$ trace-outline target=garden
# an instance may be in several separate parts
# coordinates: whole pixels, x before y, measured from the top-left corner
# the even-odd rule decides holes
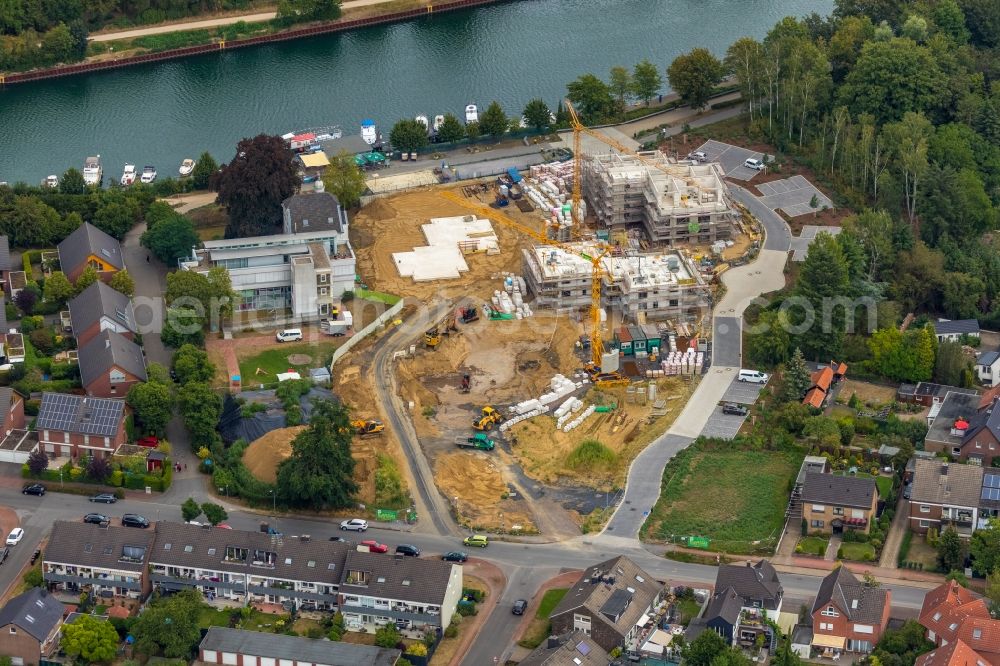
[[[829,540],[823,536],[817,535],[813,535],[800,538],[795,548],[795,553],[800,554],[811,555],[820,557],[824,557],[829,544]]]
[[[133,446],[127,455],[114,455],[110,459],[97,456],[84,455],[77,459],[70,459],[58,468],[49,468],[50,459],[44,452],[36,451],[30,454],[27,462],[22,465],[21,478],[58,483],[60,492],[77,492],[87,495],[95,491],[91,488],[64,484],[87,484],[113,487],[119,499],[124,498],[124,489],[142,490],[148,487],[154,492],[162,492],[170,487],[173,470],[169,456],[170,444],[161,440],[155,450],[164,456],[153,464],[147,459],[152,449]]]
[[[532,620],[518,643],[521,647],[532,649],[537,647],[550,635],[551,629],[550,615],[568,592],[568,588],[554,588],[548,590],[544,593]]]

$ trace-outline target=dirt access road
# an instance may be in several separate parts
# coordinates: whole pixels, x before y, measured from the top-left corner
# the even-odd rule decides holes
[[[163,24],[142,28],[121,31],[91,34],[88,40],[97,42],[110,41],[135,38],[149,35],[196,30],[229,25],[241,22],[251,23],[269,21],[276,17],[276,11],[271,11],[251,14],[221,17],[205,20]],[[343,10],[386,3],[393,0],[347,0],[342,3]]]

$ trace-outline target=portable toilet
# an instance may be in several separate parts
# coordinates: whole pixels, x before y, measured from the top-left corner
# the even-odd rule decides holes
[[[640,326],[636,325],[629,325],[628,329],[633,345],[633,351],[636,353],[643,352],[643,353],[647,352],[647,342],[644,334]]]
[[[622,326],[617,329],[615,336],[615,341],[620,352],[626,355],[633,355],[634,351],[632,338],[628,327]]]

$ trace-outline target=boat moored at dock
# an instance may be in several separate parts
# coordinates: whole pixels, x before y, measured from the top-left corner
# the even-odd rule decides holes
[[[137,175],[135,164],[125,164],[123,172],[120,181],[121,185],[126,186],[130,186],[135,182]]]
[[[182,178],[191,175],[195,166],[195,161],[189,158],[185,158],[182,162],[179,168],[179,174]]]
[[[142,173],[140,177],[140,182],[147,184],[151,183],[155,180],[157,176],[157,172],[154,166],[147,165],[144,168]]]
[[[85,184],[91,186],[101,186],[103,173],[99,155],[95,156],[87,157],[82,174]]]

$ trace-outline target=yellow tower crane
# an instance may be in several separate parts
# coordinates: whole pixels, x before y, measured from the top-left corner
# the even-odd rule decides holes
[[[592,278],[590,314],[591,322],[591,363],[586,369],[592,380],[598,385],[604,387],[627,384],[628,380],[617,372],[601,373],[602,357],[604,351],[603,338],[601,330],[601,295],[604,276],[604,271],[600,261],[609,251],[608,246],[599,245],[600,252],[595,256],[559,241],[548,238],[545,234],[514,220],[503,213],[497,210],[466,199],[452,191],[442,191],[442,196],[476,213],[482,217],[497,221],[514,230],[530,237],[545,245],[556,247],[589,261],[592,266]]]

